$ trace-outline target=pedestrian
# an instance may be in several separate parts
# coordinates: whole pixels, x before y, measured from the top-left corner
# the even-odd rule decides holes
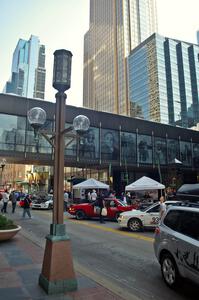
[[[97,199],[97,203],[100,209],[99,213],[100,223],[105,223],[104,220],[104,218],[102,214],[102,209],[107,207],[105,207],[104,195],[102,194],[98,196]]]
[[[95,190],[93,190],[91,194],[91,198],[92,202],[96,201],[97,199],[97,194]]]
[[[90,190],[87,194],[88,200],[90,203],[91,199],[91,194]]]
[[[68,207],[69,195],[67,191],[64,191],[64,210],[67,211]]]
[[[21,191],[17,193],[17,201],[20,201],[24,199],[25,195],[25,194],[22,189]]]
[[[16,191],[12,191],[10,195],[10,196],[9,200],[10,198],[12,205],[12,213],[14,213],[16,208],[17,200],[18,195],[14,192]]]
[[[30,207],[31,201],[29,195],[27,194],[24,199],[23,202],[24,200],[23,209],[23,213],[22,217],[25,218],[26,213],[29,217],[30,218],[31,218]]]
[[[164,196],[161,196],[160,199],[160,203],[159,201],[160,205],[159,214],[160,220],[164,214],[166,210],[166,207],[165,200]]]
[[[127,198],[125,192],[122,192],[121,199],[126,206],[127,204]]]
[[[2,214],[3,212],[6,213],[7,213],[7,206],[9,199],[9,194],[7,189],[3,192],[2,196],[3,204],[3,206],[1,210]]]
[[[115,191],[110,191],[109,198],[115,198],[115,193],[116,195]]]

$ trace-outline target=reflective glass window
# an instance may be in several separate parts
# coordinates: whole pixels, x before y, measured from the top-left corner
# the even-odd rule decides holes
[[[52,153],[52,145],[48,142],[46,138],[41,135],[39,139],[39,153]],[[52,135],[53,127],[53,122],[49,120],[47,120],[43,129],[45,130],[45,132],[46,136],[50,139]]]
[[[181,211],[176,210],[172,210],[168,212],[164,220],[164,224],[168,227],[174,230],[178,230],[179,221],[179,217],[181,213]]]
[[[161,138],[157,137],[155,137],[155,149],[154,149],[155,151],[154,156],[155,162],[156,164],[160,163],[161,164],[166,164],[167,162],[166,144],[166,139]]]
[[[90,127],[88,131],[81,135],[79,141],[79,155],[80,159],[95,159],[99,158],[99,130],[98,128]]]
[[[193,166],[196,167],[194,168],[199,167],[199,144],[195,143],[193,145]]]
[[[180,148],[181,160],[184,165],[190,166],[192,162],[191,144],[192,143],[186,142],[181,141],[180,144]]]
[[[70,132],[66,133],[64,137],[65,145],[65,149],[64,154],[68,156],[76,156],[77,152],[77,136],[75,130],[71,130]],[[72,126],[72,124],[66,123],[65,126],[66,129]]]
[[[0,149],[3,150],[15,151],[19,151],[23,152],[25,148],[25,138],[26,118],[24,117],[16,116],[12,115],[0,114],[0,125],[1,123],[0,130]]]
[[[38,132],[39,133],[35,134],[34,130],[28,122],[27,126],[26,137],[26,152],[39,153],[49,154],[52,153],[52,148],[51,144],[47,140],[42,134]],[[45,124],[42,128],[43,132],[44,130],[46,135],[50,140],[51,135],[52,137],[52,132],[53,122],[49,120],[47,120]]]
[[[104,129],[102,129],[101,132],[101,159],[104,160],[119,160],[119,132],[114,130]]]
[[[179,144],[178,140],[170,139],[168,139],[167,142],[168,159],[168,163],[174,163],[174,159],[177,158],[175,159],[180,159],[179,156]]]
[[[139,163],[143,163],[150,164],[152,163],[152,140],[151,136],[143,135],[138,135],[138,145],[137,143],[138,159]]]
[[[179,222],[180,224],[179,228],[179,232],[194,239],[199,240],[199,213],[195,212],[188,211],[184,211],[181,215],[181,218]]]
[[[136,135],[135,133],[121,132],[121,159],[123,163],[127,163],[125,162],[132,163],[136,163]]]

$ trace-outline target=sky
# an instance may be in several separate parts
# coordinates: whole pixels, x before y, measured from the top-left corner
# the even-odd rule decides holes
[[[29,40],[31,34],[39,37],[41,44],[45,45],[46,51],[46,80],[45,99],[49,101],[55,101],[55,96],[56,90],[52,88],[53,56],[54,51],[58,49],[66,49],[71,51],[73,55],[72,64],[72,70],[71,87],[67,92],[67,104],[78,106],[82,106],[83,92],[83,47],[84,35],[89,28],[89,0],[0,0],[0,91],[1,93],[6,82],[11,76],[12,55],[19,39]],[[196,43],[196,33],[199,28],[199,0],[156,0],[157,5],[158,23],[158,33],[165,36],[193,43]]]

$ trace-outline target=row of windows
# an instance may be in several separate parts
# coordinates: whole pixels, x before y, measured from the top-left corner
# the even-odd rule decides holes
[[[79,159],[100,159],[103,161],[112,161],[133,164],[160,164],[165,165],[173,162],[175,158],[181,160],[184,166],[191,167],[199,167],[199,144],[187,141],[183,141],[150,136],[149,135],[137,134],[134,132],[127,132],[116,130],[102,129],[91,127],[86,133],[77,138],[65,137],[65,155],[76,157]],[[22,117],[0,114],[0,150],[39,153],[52,153],[52,148],[45,138],[41,137],[35,141],[34,132],[30,125],[27,122],[26,118]],[[49,130],[49,137],[53,127],[51,121],[48,121],[45,127],[45,130]]]

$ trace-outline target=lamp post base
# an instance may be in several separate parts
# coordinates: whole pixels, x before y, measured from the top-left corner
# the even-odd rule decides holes
[[[65,233],[65,224],[51,224],[50,233],[46,238],[46,244],[42,268],[42,271],[39,278],[39,285],[45,290],[47,294],[55,294],[64,293],[64,292],[77,290],[77,282],[73,266],[72,255],[71,250],[70,241],[69,237]]]

